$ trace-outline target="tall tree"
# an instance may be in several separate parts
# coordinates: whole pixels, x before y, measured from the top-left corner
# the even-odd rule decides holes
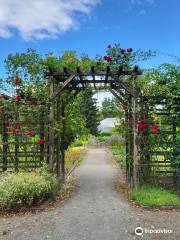
[[[91,88],[88,88],[82,93],[81,98],[81,113],[85,116],[86,122],[86,128],[89,129],[89,130],[92,135],[96,135],[98,134],[99,116],[99,111],[97,105],[97,99],[93,98],[94,93],[93,92]]]
[[[115,117],[117,116],[117,112],[116,105],[114,99],[109,98],[105,98],[103,102],[102,103],[102,107],[101,111],[103,118],[108,118]]]

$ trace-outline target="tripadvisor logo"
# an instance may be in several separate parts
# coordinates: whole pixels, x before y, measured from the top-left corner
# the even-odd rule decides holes
[[[173,233],[173,230],[171,229],[165,229],[167,228],[159,229],[161,228],[157,229],[150,229],[144,228],[144,229],[141,227],[136,227],[135,230],[135,234],[139,236],[141,236],[145,233],[146,234],[169,234]]]
[[[140,236],[143,235],[143,228],[139,227],[138,226],[135,230],[135,234]]]

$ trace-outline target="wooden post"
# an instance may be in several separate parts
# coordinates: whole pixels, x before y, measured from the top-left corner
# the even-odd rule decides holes
[[[60,177],[60,164],[61,158],[60,143],[60,131],[58,130],[56,142],[56,173],[57,177]],[[57,102],[57,106],[56,104],[57,109],[57,113],[56,120],[59,125],[61,124],[60,120],[61,120],[60,103],[60,99],[58,96]]]
[[[49,109],[49,127],[48,131],[49,131],[48,135],[49,141],[48,151],[49,159],[49,167],[50,173],[53,173],[54,154],[54,128],[53,130],[54,124],[54,102],[50,102]],[[50,99],[52,99],[54,94],[54,87],[53,76],[50,76],[49,81],[49,93]]]
[[[129,108],[129,117],[128,122],[129,120],[128,138],[129,156],[128,154],[129,162],[129,184],[131,189],[133,186],[133,126],[132,128],[133,121],[132,104],[132,96],[129,96],[129,100],[128,104]]]
[[[151,157],[150,151],[151,153],[151,145],[149,143],[149,130],[147,127],[144,132],[144,140],[140,147],[144,149],[144,154],[143,159],[140,159],[141,163],[145,164],[149,164],[148,165],[144,165],[142,166],[142,170],[140,171],[143,171],[143,178],[142,180],[146,182],[149,181],[149,177],[151,173],[151,167],[150,163]],[[147,102],[143,102],[144,104],[145,105],[141,107],[143,110],[143,111],[147,117],[148,119],[149,112],[149,108]],[[144,109],[143,108],[144,107]]]
[[[15,132],[15,166],[14,164],[15,168],[15,172],[18,172],[19,158],[19,138],[17,134]],[[19,102],[15,103],[15,121],[16,123],[19,122],[19,112],[18,103]]]
[[[63,180],[65,177],[65,106],[63,100],[62,101],[61,106],[61,110],[62,126],[62,130],[61,145],[61,164],[62,172]]]
[[[7,128],[7,124],[8,118],[6,113],[3,113],[3,119],[2,117],[3,122],[2,126],[3,126],[2,132],[3,148],[3,171],[6,171],[7,169],[7,159],[8,143],[8,137]]]
[[[139,166],[139,161],[138,146],[137,142],[138,132],[138,123],[137,118],[138,108],[137,97],[138,97],[136,92],[135,85],[135,77],[133,77],[132,80],[132,90],[133,94],[132,101],[133,125],[133,159],[133,186],[136,190],[138,188],[139,184],[139,178],[138,174]]]
[[[176,147],[177,149],[176,142],[176,119],[177,118],[173,117],[172,125],[173,137],[173,158],[174,160],[177,156],[176,155]],[[178,178],[178,176],[180,172],[180,169],[175,169],[174,176],[174,181],[177,188],[180,183],[178,181],[179,176]]]
[[[45,135],[44,130],[45,132],[44,121],[45,121],[44,116],[44,109],[41,109],[40,117],[39,121],[41,122],[39,122],[40,126],[40,138],[43,139],[44,139]],[[42,164],[44,160],[45,152],[45,147],[43,143],[41,146],[40,144],[40,164]],[[41,106],[42,108],[44,107],[42,106]]]
[[[126,143],[125,141],[126,147],[126,179],[128,183],[130,179],[129,180],[130,176],[130,162],[129,153],[130,155],[129,149],[130,151],[129,146],[129,125],[126,129],[126,134],[125,139]],[[127,125],[129,122],[129,112],[128,112],[129,110],[127,110],[125,114],[125,121]],[[128,108],[129,109],[129,105]]]

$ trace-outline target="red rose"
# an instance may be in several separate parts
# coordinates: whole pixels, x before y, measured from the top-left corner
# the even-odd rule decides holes
[[[45,139],[41,138],[42,139],[39,139],[37,143],[40,145],[44,145],[46,143]]]
[[[21,97],[20,95],[16,95],[16,102],[20,102],[22,98]]]
[[[141,130],[142,130],[146,128],[147,128],[148,124],[149,123],[139,123],[138,125],[138,129]]]
[[[158,125],[152,125],[152,128],[151,129],[153,134],[157,135],[159,130],[159,129]]]
[[[16,129],[20,129],[21,128],[21,124],[18,122],[17,122],[15,127]]]
[[[104,60],[107,60],[105,61],[110,62],[111,61],[111,57],[107,56],[104,56]]]

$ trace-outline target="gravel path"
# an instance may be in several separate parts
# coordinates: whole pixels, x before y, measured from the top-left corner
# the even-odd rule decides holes
[[[71,199],[52,210],[45,211],[34,215],[16,216],[5,218],[0,218],[0,239],[7,240],[42,240],[46,239],[57,240],[123,240],[142,239],[134,234],[134,229],[139,226],[149,229],[168,229],[173,230],[173,234],[144,234],[144,239],[150,239],[154,240],[159,239],[180,239],[180,232],[179,228],[180,224],[180,212],[152,212],[134,208],[129,204],[121,194],[115,191],[114,186],[114,176],[119,174],[119,170],[113,165],[105,149],[100,148],[98,149],[89,149],[85,159],[80,167],[76,169],[75,173],[77,177],[76,189]],[[6,235],[3,235],[3,230]]]

